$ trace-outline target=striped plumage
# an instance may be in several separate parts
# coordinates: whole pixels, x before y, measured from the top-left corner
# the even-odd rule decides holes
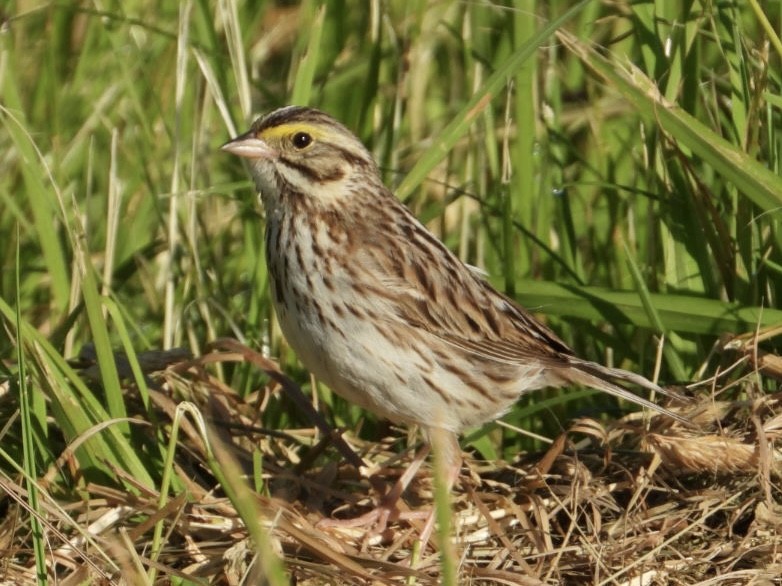
[[[271,278],[273,301],[283,333],[308,370],[345,398],[390,420],[419,424],[424,430],[442,428],[452,440],[465,428],[494,419],[507,410],[522,393],[548,386],[584,384],[660,411],[671,413],[630,393],[616,382],[623,382],[670,394],[641,376],[578,359],[563,341],[516,303],[494,289],[473,269],[465,265],[414,217],[382,183],[372,156],[352,133],[328,115],[310,108],[286,107],[259,119],[247,133],[229,142],[223,149],[247,158],[266,212],[266,257]]]

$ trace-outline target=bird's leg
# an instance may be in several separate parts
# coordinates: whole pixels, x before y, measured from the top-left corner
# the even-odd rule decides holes
[[[403,520],[426,519],[419,537],[422,552],[426,547],[435,527],[436,517],[435,507],[428,511],[411,511],[403,513],[398,512],[397,503],[401,496],[417,473],[430,451],[430,443],[435,446],[437,468],[436,472],[445,484],[445,493],[449,494],[459,476],[462,460],[461,451],[456,434],[440,429],[431,429],[426,432],[428,441],[416,454],[408,467],[396,482],[391,490],[384,496],[373,510],[353,519],[323,519],[318,523],[318,527],[353,527],[372,526],[370,533],[376,535],[384,532],[389,521],[400,519]]]
[[[358,517],[351,519],[323,519],[318,523],[318,527],[359,527],[372,525],[371,533],[376,534],[384,533],[389,520],[420,518],[428,513],[418,511],[413,511],[405,513],[398,513],[397,503],[408,486],[417,473],[430,450],[430,446],[426,443],[415,455],[413,460],[405,471],[398,479],[390,491],[382,497],[377,506],[372,510]]]
[[[457,437],[454,433],[436,429],[428,432],[430,442],[434,445],[435,453],[435,482],[440,479],[445,482],[445,494],[449,495],[460,474],[462,459],[461,451]],[[436,503],[429,514],[419,537],[421,551],[424,551],[434,528],[436,519]],[[435,488],[435,494],[439,492]]]

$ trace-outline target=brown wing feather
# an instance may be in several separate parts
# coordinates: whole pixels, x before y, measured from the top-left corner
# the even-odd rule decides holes
[[[515,302],[501,294],[460,260],[416,220],[411,213],[394,199],[381,213],[392,215],[381,223],[389,229],[374,233],[358,252],[358,261],[379,277],[380,284],[388,293],[388,299],[398,317],[413,327],[420,328],[472,353],[491,359],[518,363],[533,359],[554,361],[564,365],[573,354],[571,349],[549,329],[543,325]]]
[[[521,364],[533,360],[556,372],[563,383],[586,385],[664,413],[680,421],[684,418],[635,395],[615,382],[619,381],[636,385],[682,400],[681,396],[658,386],[640,375],[579,359],[559,337],[514,301],[500,293],[461,261],[414,218],[411,213],[394,199],[392,204],[382,209],[385,213],[406,215],[405,219],[388,217],[385,226],[416,226],[401,234],[389,230],[375,234],[367,246],[359,252],[359,261],[370,265],[379,278],[397,317],[412,327],[419,328],[473,355],[504,363]]]

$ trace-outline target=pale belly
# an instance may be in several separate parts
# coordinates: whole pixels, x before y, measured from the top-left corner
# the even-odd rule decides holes
[[[472,380],[467,382],[452,370],[443,368],[433,347],[442,342],[412,330],[402,335],[409,343],[401,344],[386,337],[365,320],[348,313],[341,316],[339,321],[341,334],[335,332],[312,312],[294,316],[284,307],[276,306],[279,323],[287,341],[310,372],[343,398],[379,416],[398,422],[445,429],[458,433],[469,427],[497,418],[509,409],[519,395],[515,382],[494,386],[481,377],[479,369],[466,357],[459,362]],[[497,365],[498,369],[507,369],[508,365]],[[530,373],[535,379],[540,373]],[[483,394],[476,392],[478,386]]]

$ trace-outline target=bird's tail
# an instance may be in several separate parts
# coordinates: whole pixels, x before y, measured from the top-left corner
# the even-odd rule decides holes
[[[655,392],[683,403],[690,403],[689,399],[673,391],[663,388],[640,375],[625,370],[606,367],[596,363],[575,358],[570,359],[570,368],[562,369],[558,374],[568,383],[584,385],[607,393],[653,410],[686,424],[693,425],[688,419],[648,400],[638,396],[618,384],[619,382],[632,384]]]

